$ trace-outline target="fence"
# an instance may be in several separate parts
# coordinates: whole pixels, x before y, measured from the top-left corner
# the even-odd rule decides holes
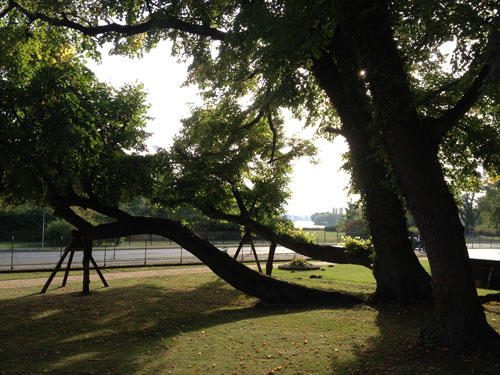
[[[188,264],[201,263],[195,256],[170,240],[156,235],[142,235],[97,242],[93,244],[93,256],[100,267],[113,267]],[[46,270],[53,269],[68,244],[61,240],[54,243],[42,246],[40,242],[29,241],[25,242],[17,241],[12,236],[10,241],[0,241],[0,272],[6,272],[24,270]],[[220,231],[216,232],[204,231],[197,234],[230,255],[234,255],[241,237],[241,232]],[[490,236],[468,233],[465,238],[469,249],[500,249],[500,236]],[[328,232],[319,230],[310,232],[318,244],[338,244],[343,242],[346,234],[342,232]],[[254,239],[259,260],[263,262],[267,260],[269,243],[257,235]],[[278,245],[275,255],[276,261],[289,260],[295,256],[294,252]],[[249,246],[244,246],[238,258],[243,261],[250,261],[254,260]],[[82,253],[76,252],[71,266],[77,268],[81,267]]]
[[[159,236],[151,235],[142,235],[104,241],[94,241],[92,254],[99,267],[114,267],[191,264],[202,263],[188,251],[170,240]],[[63,253],[66,244],[58,243],[47,246],[34,242],[17,242],[12,237],[10,242],[5,241],[0,243],[0,272],[25,271],[36,271],[53,269]],[[240,241],[240,232],[203,232],[198,234],[233,257]],[[259,261],[263,262],[267,261],[269,242],[257,237],[254,240]],[[291,250],[277,246],[274,259],[279,261],[292,259],[296,254]],[[245,245],[238,256],[239,261],[255,261],[250,246]],[[71,268],[81,268],[83,252],[75,252]],[[62,267],[67,265],[67,259]]]

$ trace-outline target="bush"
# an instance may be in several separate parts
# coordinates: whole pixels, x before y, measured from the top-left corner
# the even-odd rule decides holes
[[[314,243],[315,238],[313,234],[305,232],[302,228],[297,229],[293,227],[293,222],[274,222],[274,228],[277,234],[288,235],[292,237],[295,241],[306,244],[310,243]]]
[[[45,233],[45,238],[47,242],[53,245],[63,245],[65,246],[69,244],[72,238],[71,232],[74,228],[72,225],[63,220],[58,219],[53,221],[48,224]]]
[[[312,265],[310,263],[307,259],[301,257],[296,257],[292,259],[288,264],[291,267],[302,268],[306,268]]]
[[[327,232],[336,232],[337,230],[337,226],[335,225],[328,225],[330,226],[325,226],[324,230]]]
[[[345,241],[344,247],[347,253],[355,256],[364,254],[368,254],[371,256],[375,254],[373,245],[371,239],[364,240],[359,237],[353,237],[348,236],[344,237]]]
[[[279,265],[278,269],[289,270],[315,270],[321,268],[318,266],[316,266],[310,263],[307,259],[300,257],[295,257],[289,262],[285,264]]]

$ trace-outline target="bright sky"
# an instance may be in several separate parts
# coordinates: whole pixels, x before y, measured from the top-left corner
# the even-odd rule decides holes
[[[93,62],[87,64],[96,74],[101,81],[110,83],[117,87],[127,82],[142,82],[148,95],[148,101],[151,105],[149,115],[155,118],[148,124],[147,129],[152,135],[148,142],[149,151],[153,152],[155,146],[168,147],[171,143],[172,139],[181,126],[180,119],[189,115],[189,103],[194,103],[198,101],[196,89],[191,87],[181,87],[186,77],[187,65],[178,63],[175,58],[170,55],[170,45],[165,41],[141,59],[131,59],[120,56],[108,56],[103,53],[103,63],[99,65]],[[294,195],[287,205],[287,213],[294,215],[309,215],[313,213],[330,211],[335,207],[345,207],[348,199],[346,188],[349,182],[349,176],[340,169],[342,165],[341,154],[347,151],[347,145],[340,136],[333,143],[319,138],[316,142],[319,148],[318,158],[320,164],[314,165],[306,160],[299,160],[295,166],[291,186]],[[308,138],[313,137],[313,129],[302,130],[301,124],[297,121],[292,119],[286,121],[286,129],[292,134],[300,132],[301,137]]]

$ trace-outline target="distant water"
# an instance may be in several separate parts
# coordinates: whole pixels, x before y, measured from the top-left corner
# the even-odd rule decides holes
[[[314,222],[310,220],[306,221],[294,221],[294,227],[299,228],[315,228],[322,229],[326,226],[322,225],[318,225],[314,224]]]

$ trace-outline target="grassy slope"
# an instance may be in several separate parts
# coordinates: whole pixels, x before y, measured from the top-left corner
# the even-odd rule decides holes
[[[445,349],[430,351],[415,347],[418,330],[432,317],[427,309],[402,309],[391,305],[376,309],[366,306],[349,309],[314,309],[263,305],[233,289],[212,274],[187,274],[159,278],[113,280],[111,288],[101,288],[100,283],[93,283],[94,291],[89,297],[82,297],[77,293],[81,286],[78,282],[63,289],[53,288],[45,295],[36,294],[40,288],[0,289],[0,374],[233,374],[352,374],[496,374],[500,372],[498,357],[478,359],[451,356]],[[376,286],[368,270],[354,266],[334,266],[321,271],[294,272],[275,270],[276,276],[292,279],[313,286],[331,287],[367,296]],[[489,322],[500,332],[500,304],[491,303],[485,306]],[[321,275],[322,279],[309,279],[310,274]]]

